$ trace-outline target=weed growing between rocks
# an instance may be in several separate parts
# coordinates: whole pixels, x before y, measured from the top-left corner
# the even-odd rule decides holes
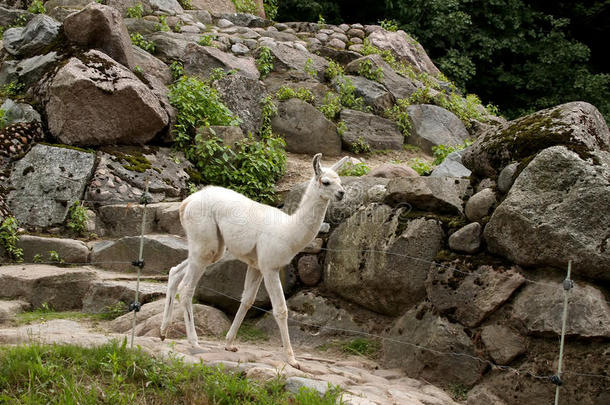
[[[358,74],[370,80],[381,82],[384,78],[382,69],[378,67],[374,70],[372,61],[370,59],[366,59],[361,61],[358,68]]]
[[[201,36],[198,42],[199,45],[204,46],[212,46],[212,41],[216,39],[216,35],[211,34],[209,35],[205,35]]]
[[[134,33],[130,34],[131,43],[150,53],[154,53],[156,47],[155,46],[154,42],[146,40],[140,33]]]
[[[412,128],[412,124],[409,115],[406,110],[409,105],[408,101],[404,99],[398,99],[396,103],[390,108],[386,109],[385,114],[387,118],[391,119],[396,122],[401,132],[406,139],[409,136]]]
[[[46,345],[34,344],[26,346],[4,347],[0,349],[0,388],[4,399],[11,403],[73,403],[152,404],[233,404],[237,403],[294,404],[334,404],[340,401],[340,389],[330,389],[323,396],[312,390],[302,388],[295,395],[285,390],[285,379],[279,377],[264,383],[250,382],[241,374],[224,372],[222,368],[209,367],[201,363],[190,365],[177,358],[170,358],[163,361],[152,357],[139,350],[126,349],[127,340],[121,344],[115,341],[98,347],[86,348],[73,345]]]
[[[358,154],[368,153],[371,152],[371,148],[367,141],[361,136],[357,138],[357,140],[351,145],[351,149],[353,153]]]
[[[27,11],[33,14],[44,14],[46,13],[46,9],[43,4],[42,0],[33,0],[29,7],[28,7]]]
[[[461,145],[457,145],[455,146],[442,144],[437,146],[433,146],[432,148],[434,159],[432,165],[437,166],[441,164],[450,153],[457,151],[462,150],[472,144],[472,140],[467,140]]]
[[[232,0],[235,6],[238,13],[246,13],[255,15],[257,12],[257,6],[255,1],[253,0]]]
[[[155,25],[155,29],[158,31],[167,32],[171,31],[171,30],[167,22],[167,17],[163,15],[162,15],[158,17],[159,21],[159,23]]]
[[[141,3],[138,3],[138,4],[132,7],[127,8],[126,15],[129,18],[142,18],[144,12],[143,7]]]
[[[17,233],[18,229],[18,221],[13,217],[7,217],[0,226],[0,243],[9,259],[14,262],[23,262],[23,249],[18,247],[19,237]]]
[[[297,98],[308,103],[313,104],[314,102],[314,96],[312,92],[308,89],[302,87],[296,90],[293,89],[287,86],[282,86],[276,93],[276,98],[281,101],[287,100],[293,98]]]
[[[0,109],[0,129],[2,129],[6,127],[7,123],[5,116],[6,112],[4,111],[6,110]]]
[[[430,163],[420,158],[413,158],[409,163],[410,167],[416,171],[420,176],[428,175],[432,172],[433,168],[430,164]]]
[[[379,25],[384,29],[391,32],[394,32],[398,30],[398,26],[396,21],[394,20],[389,20],[386,19],[378,21]]]
[[[338,174],[341,176],[361,176],[365,175],[370,172],[370,167],[364,163],[358,163],[354,164],[350,162],[346,162],[343,168]]]
[[[327,119],[332,120],[338,115],[342,108],[339,96],[335,93],[328,91],[325,96],[323,103],[318,109],[324,114]]]
[[[80,236],[85,235],[87,228],[87,222],[89,218],[86,207],[84,207],[80,201],[76,201],[70,208],[68,212],[68,217],[69,219],[66,225],[71,231]]]
[[[173,80],[176,81],[181,78],[184,74],[184,70],[183,63],[180,61],[173,61],[169,66],[170,72]]]
[[[258,57],[255,62],[258,69],[261,75],[261,79],[264,79],[274,68],[273,61],[274,59],[269,48],[264,46],[260,48]]]

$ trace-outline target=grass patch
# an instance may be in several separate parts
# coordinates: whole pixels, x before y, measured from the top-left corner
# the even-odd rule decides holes
[[[265,383],[257,383],[246,380],[241,374],[226,373],[220,368],[208,367],[202,364],[188,365],[177,359],[172,358],[165,362],[151,357],[139,350],[128,350],[125,339],[122,344],[115,342],[92,348],[84,348],[72,345],[35,345],[0,348],[0,403],[34,404],[44,403],[55,404],[235,404],[336,404],[340,399],[340,391],[331,388],[324,396],[303,388],[296,395],[285,391],[284,380],[280,377]]]
[[[364,338],[355,338],[347,341],[337,341],[337,340],[318,346],[317,349],[323,351],[336,351],[349,354],[366,357],[372,359],[379,359],[381,352],[381,341]]]
[[[261,330],[252,324],[244,322],[238,330],[237,337],[240,341],[245,342],[253,342],[268,341],[269,339],[267,333]]]

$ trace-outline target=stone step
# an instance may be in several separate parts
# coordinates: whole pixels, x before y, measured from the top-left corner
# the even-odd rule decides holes
[[[166,233],[184,236],[184,231],[181,225],[179,217],[179,209],[181,202],[165,202],[160,203],[150,204],[146,206],[128,203],[107,205],[103,206],[98,209],[98,222],[96,225],[96,232],[99,236],[108,237],[112,237],[133,236],[140,235],[142,228],[142,217],[146,209],[146,218],[144,226],[144,234],[159,233]]]
[[[82,312],[99,313],[106,311],[121,302],[127,305],[135,300],[136,281],[130,280],[97,280],[91,282],[90,286],[83,298]],[[151,302],[165,296],[167,283],[145,281],[141,280],[139,286],[138,303],[143,304]]]
[[[22,300],[0,300],[0,324],[12,320],[18,314],[22,312],[28,308],[29,304]]]

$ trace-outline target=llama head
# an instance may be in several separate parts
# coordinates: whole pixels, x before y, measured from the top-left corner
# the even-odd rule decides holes
[[[325,168],[321,167],[320,162],[322,154],[318,153],[313,157],[313,166],[315,175],[313,180],[318,190],[319,194],[323,199],[328,200],[332,198],[339,200],[343,198],[345,191],[342,186],[340,178],[336,172],[344,163],[349,158],[346,156],[337,162],[329,168]]]

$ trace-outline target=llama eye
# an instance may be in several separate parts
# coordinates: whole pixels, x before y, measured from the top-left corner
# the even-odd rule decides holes
[[[326,180],[323,180],[322,183],[324,186],[328,186],[330,185],[330,181]]]

